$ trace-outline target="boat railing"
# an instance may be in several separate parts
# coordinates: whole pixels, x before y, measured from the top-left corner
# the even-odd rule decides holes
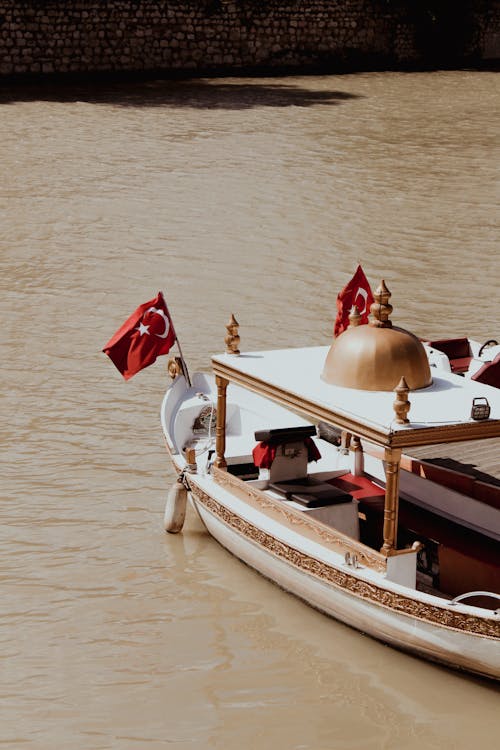
[[[478,596],[485,597],[495,599],[500,601],[500,595],[494,592],[484,591],[471,591],[457,596],[453,599],[448,602],[448,605],[453,606],[460,602],[470,598],[480,597]],[[494,610],[495,614],[500,614],[500,607],[499,609]]]

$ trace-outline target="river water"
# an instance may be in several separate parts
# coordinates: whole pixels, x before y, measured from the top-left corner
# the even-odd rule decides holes
[[[221,351],[230,312],[238,318],[243,349],[328,344],[337,294],[360,261],[373,286],[383,277],[393,294],[393,320],[423,336],[470,335],[479,340],[499,336],[498,161],[499,86],[493,72],[449,72],[184,81],[2,90],[0,97],[1,188],[2,452],[0,746],[22,750],[203,748],[312,750],[465,749],[494,741],[500,729],[498,688],[397,652],[319,614],[246,568],[211,540],[192,513],[181,535],[165,535],[161,524],[165,497],[174,477],[164,451],[158,415],[166,378],[166,358],[125,383],[100,349],[136,306],[164,290],[190,369],[207,368],[211,352]]]

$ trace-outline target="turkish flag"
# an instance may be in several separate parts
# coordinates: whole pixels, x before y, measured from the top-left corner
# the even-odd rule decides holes
[[[126,381],[142,369],[154,363],[157,357],[168,353],[177,338],[162,292],[159,292],[156,298],[141,305],[135,311],[118,330],[101,351],[109,356]]]
[[[334,327],[334,337],[339,335],[349,326],[349,315],[352,307],[356,305],[361,316],[360,324],[367,324],[371,305],[374,301],[373,295],[368,281],[360,265],[359,264],[353,277],[337,296],[337,315]]]

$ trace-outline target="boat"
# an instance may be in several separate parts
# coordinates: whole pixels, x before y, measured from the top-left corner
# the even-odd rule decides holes
[[[173,533],[181,532],[189,502],[211,535],[239,559],[318,610],[393,647],[450,667],[494,680],[500,680],[500,503],[494,495],[469,496],[408,466],[408,453],[421,446],[500,438],[500,390],[445,369],[431,368],[424,344],[410,332],[391,324],[390,293],[383,280],[375,293],[368,324],[360,324],[360,312],[353,306],[347,329],[324,346],[264,351],[240,351],[239,325],[233,315],[227,327],[225,352],[212,356],[212,372],[189,375],[182,356],[169,361],[170,384],[162,402],[161,421],[168,454],[178,476],[165,505],[164,529]]]
[[[500,388],[500,343],[495,339],[489,339],[483,343],[465,337],[446,338],[422,341],[428,357],[430,367],[442,372],[452,372],[473,380]]]

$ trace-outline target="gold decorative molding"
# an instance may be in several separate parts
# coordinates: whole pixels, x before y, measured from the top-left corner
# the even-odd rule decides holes
[[[404,377],[403,376],[394,390],[396,398],[393,404],[394,411],[396,415],[395,423],[400,424],[407,424],[411,421],[407,417],[411,404],[408,399],[409,391],[409,387]]]
[[[387,556],[395,554],[397,547],[398,515],[399,505],[399,471],[401,456],[401,449],[395,449],[385,448],[385,455],[386,487],[384,510],[383,535],[383,545],[381,549],[381,553]]]
[[[239,345],[240,341],[240,337],[238,334],[239,325],[235,318],[234,314],[231,314],[231,318],[226,326],[227,332],[225,339],[226,349],[226,353],[233,355],[240,355]]]
[[[360,323],[361,319],[362,316],[360,315],[358,307],[354,304],[350,311],[350,313],[348,317],[349,321],[349,326],[356,327],[361,324]]]
[[[353,596],[363,599],[371,603],[419,620],[469,634],[500,640],[500,622],[458,612],[451,607],[445,608],[419,601],[382,588],[378,585],[369,583],[319,560],[279,540],[240,517],[218,502],[198,487],[190,483],[192,493],[198,502],[227,525],[243,536],[275,556],[316,578],[325,581],[339,589],[346,591]]]
[[[301,533],[313,541],[320,540],[333,548],[337,552],[343,555],[347,552],[355,553],[360,563],[373,570],[380,572],[386,572],[386,558],[376,550],[372,550],[361,543],[337,531],[317,520],[309,518],[307,514],[291,507],[281,500],[272,497],[261,490],[247,483],[226,471],[220,471],[213,467],[212,475],[216,482],[229,490],[236,496],[272,517],[278,519],[282,517],[291,525],[301,527]]]
[[[172,380],[173,380],[180,375],[183,374],[182,361],[179,356],[175,356],[168,360],[168,373]]]
[[[393,323],[388,319],[393,310],[393,306],[389,304],[389,301],[391,294],[386,285],[384,280],[381,281],[373,296],[375,301],[372,304],[370,308],[369,324],[374,327],[391,328]]]
[[[228,466],[225,459],[226,417],[226,393],[229,380],[216,375],[217,394],[216,427],[216,453],[215,466],[224,469]]]

